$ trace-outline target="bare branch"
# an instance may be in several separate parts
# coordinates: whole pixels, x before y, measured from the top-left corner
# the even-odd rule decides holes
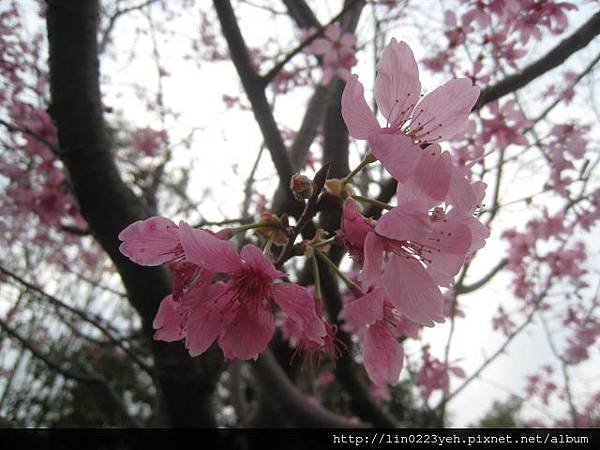
[[[262,133],[266,145],[269,151],[282,187],[286,186],[294,172],[290,161],[280,132],[274,118],[264,90],[265,85],[253,66],[247,47],[236,18],[230,0],[213,0],[221,26],[223,34],[227,42],[232,59],[252,107],[253,113]],[[290,191],[286,190],[286,204],[290,206],[290,213],[298,217],[301,213],[304,205],[293,198]]]
[[[500,356],[514,339],[517,336],[531,323],[539,307],[546,296],[551,286],[551,279],[549,279],[543,291],[542,291],[533,305],[530,312],[519,326],[510,333],[504,343],[489,357],[483,362],[477,370],[472,374],[456,389],[443,399],[438,407],[442,407],[458,394],[483,372],[490,364]]]
[[[556,98],[538,117],[533,120],[533,126],[546,117],[552,109],[558,105],[561,101],[565,99],[564,91],[556,97]],[[600,60],[600,52],[588,65],[576,78],[572,84],[567,89],[572,89],[578,82],[591,72],[594,67]],[[525,129],[524,132],[528,132],[528,129]]]
[[[92,317],[86,312],[78,309],[69,305],[27,281],[0,265],[0,272],[9,276],[27,289],[37,293],[46,299],[52,304],[56,306],[67,310],[81,319],[97,328],[112,344],[118,346],[128,355],[130,359],[151,376],[153,375],[153,369],[136,355],[128,346],[124,345],[125,340],[114,336],[102,322],[103,320],[99,317]]]
[[[96,385],[104,390],[111,400],[119,409],[123,417],[130,426],[138,427],[142,425],[133,417],[129,413],[126,406],[120,397],[106,380],[98,376],[80,372],[69,368],[62,367],[61,365],[39,350],[32,344],[9,326],[4,320],[0,319],[0,327],[9,335],[21,343],[20,344],[36,357],[42,361],[51,369],[65,377],[65,378],[88,384]]]
[[[320,28],[321,24],[308,4],[303,0],[282,0],[286,7],[290,16],[291,16],[300,28],[307,29],[312,27],[316,28]]]
[[[19,132],[27,135],[34,138],[41,143],[45,145],[56,155],[60,155],[61,151],[59,147],[44,137],[26,127],[22,127],[11,124],[1,119],[0,120],[0,125],[4,126],[8,131],[13,132]]]
[[[464,286],[462,285],[458,286],[457,290],[457,294],[463,294],[472,292],[480,288],[486,284],[498,273],[507,265],[508,259],[504,258],[499,261],[499,263],[484,276],[479,280],[473,284]]]
[[[269,388],[270,395],[265,396],[265,400],[270,402],[272,407],[289,417],[299,426],[312,427],[347,428],[364,427],[368,424],[352,422],[328,411],[317,405],[307,400],[304,394],[297,389],[295,385],[291,382],[269,349],[260,355],[255,366],[256,372],[263,384]],[[285,410],[281,410],[283,406]]]
[[[583,48],[597,36],[600,32],[600,12],[597,12],[575,32],[569,37],[565,39],[558,45],[543,57],[528,66],[519,73],[509,76],[503,80],[483,90],[476,104],[474,105],[473,110],[478,110],[485,105],[521,88],[541,75],[560,65],[569,57],[574,53]]]
[[[103,32],[100,40],[99,47],[99,54],[104,53],[110,39],[110,35],[115,27],[117,20],[126,14],[137,10],[141,10],[145,8],[158,1],[159,0],[148,0],[143,3],[138,5],[136,5],[118,10],[110,17],[107,26]]]

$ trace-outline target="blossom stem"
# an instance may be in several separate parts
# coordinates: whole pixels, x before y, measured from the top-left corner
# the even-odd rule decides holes
[[[333,237],[323,240],[322,240],[317,243],[312,245],[313,248],[318,248],[323,247],[332,243],[336,238],[336,236],[333,236]]]
[[[363,159],[358,166],[353,169],[347,176],[342,179],[342,184],[344,185],[351,181],[354,176],[360,172],[363,168],[377,160],[374,156],[371,151],[368,151]]]
[[[276,232],[271,232],[269,235],[268,239],[267,239],[263,248],[263,254],[267,256],[270,256],[271,252],[271,248]]]
[[[254,223],[250,224],[242,225],[238,227],[231,228],[231,232],[235,234],[248,230],[252,229],[267,228],[267,227],[274,228],[272,224],[258,223]]]
[[[353,294],[357,297],[364,295],[364,294],[361,288],[343,273],[341,271],[337,265],[325,254],[319,250],[315,250],[315,254],[343,281]]]
[[[313,269],[314,284],[315,288],[315,294],[314,292],[315,299],[321,301],[322,299],[322,293],[321,286],[320,275],[317,258],[314,256],[312,256],[311,261]]]
[[[353,200],[354,199],[362,202],[371,204],[383,209],[390,210],[394,207],[389,205],[388,204],[375,199],[373,199],[359,195],[352,195]]]

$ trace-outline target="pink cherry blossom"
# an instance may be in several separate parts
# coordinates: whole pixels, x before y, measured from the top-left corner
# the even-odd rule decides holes
[[[346,302],[340,314],[340,318],[344,321],[345,327],[358,335],[363,343],[363,363],[369,377],[376,385],[392,385],[397,383],[403,364],[404,354],[403,349],[396,339],[400,334],[402,329],[396,326],[400,323],[400,317],[391,304],[385,297],[385,293],[381,287],[375,287],[372,291],[357,299]]]
[[[133,131],[131,138],[131,145],[136,151],[146,156],[153,157],[159,155],[162,150],[164,150],[168,143],[168,135],[164,130],[158,131],[151,128],[144,128]]]
[[[374,225],[371,221],[363,216],[360,212],[358,203],[349,198],[344,201],[341,220],[341,236],[345,246],[351,257],[355,259],[358,264],[362,266],[364,259],[364,245],[368,232],[371,231]]]
[[[217,339],[226,359],[253,359],[265,349],[274,332],[274,323],[271,301],[275,302],[287,316],[301,325],[305,339],[321,345],[326,334],[325,326],[315,311],[314,301],[306,289],[292,283],[274,283],[275,280],[285,277],[284,273],[277,270],[258,248],[251,244],[244,246],[239,255],[228,242],[223,241],[203,230],[194,230],[182,221],[180,227],[180,238],[187,260],[212,272],[225,274],[228,281],[215,283],[204,295],[202,300],[195,305],[189,315],[186,337],[186,346],[193,357],[201,354]]]
[[[527,138],[523,135],[523,130],[531,126],[531,123],[518,108],[516,104],[513,100],[509,100],[500,107],[497,102],[490,104],[489,108],[493,115],[491,119],[483,118],[482,120],[483,130],[481,136],[482,141],[485,143],[489,142],[493,139],[500,148],[504,148],[510,144],[527,145]]]
[[[424,347],[422,355],[422,366],[416,375],[416,379],[422,388],[422,396],[426,401],[434,390],[441,390],[446,396],[449,392],[450,383],[449,374],[450,373],[459,378],[465,378],[465,373],[460,367],[444,363],[436,358],[432,357],[427,347]]]
[[[361,280],[366,288],[380,283],[390,301],[400,313],[409,319],[422,325],[433,326],[433,321],[444,322],[443,308],[444,302],[439,286],[452,286],[453,278],[461,268],[471,244],[471,232],[465,224],[446,219],[433,222],[424,206],[418,202],[414,201],[401,204],[384,215],[378,222],[374,230],[368,234],[365,243],[365,261],[361,274]]]
[[[519,33],[521,42],[526,44],[531,36],[540,41],[542,37],[541,27],[545,27],[554,34],[559,34],[563,32],[569,23],[564,11],[574,10],[578,7],[567,2],[556,2],[553,0],[521,0],[519,11],[511,25],[513,31]]]
[[[479,95],[479,89],[473,86],[470,80],[466,78],[451,80],[419,100],[421,89],[416,61],[410,47],[405,43],[393,39],[385,48],[378,64],[374,90],[376,102],[387,122],[385,127],[380,127],[364,97],[364,89],[355,74],[348,82],[342,96],[342,114],[351,136],[357,139],[368,139],[372,152],[398,181],[404,182],[417,164],[420,151],[418,144],[432,143],[451,138],[462,131],[467,122],[467,117]]]
[[[323,76],[321,80],[321,84],[326,85],[330,83],[334,77],[338,77],[346,81],[350,78],[350,70],[357,62],[355,55],[354,45],[356,44],[356,36],[352,33],[344,33],[339,24],[334,23],[326,27],[324,33],[324,37],[316,38],[306,50],[309,53],[321,56],[324,69]]]

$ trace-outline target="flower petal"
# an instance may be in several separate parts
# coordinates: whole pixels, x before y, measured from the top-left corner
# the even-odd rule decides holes
[[[413,321],[426,326],[434,326],[433,321],[444,322],[443,311],[443,297],[434,280],[424,267],[415,259],[411,257],[403,257],[392,254],[386,266],[382,279],[382,283],[389,300],[399,312]]]
[[[423,142],[436,142],[451,138],[464,130],[468,120],[468,116],[479,95],[479,88],[473,86],[471,80],[466,78],[450,80],[427,95],[415,106],[413,118],[408,131],[416,134]]]
[[[249,264],[254,269],[266,275],[272,279],[285,277],[288,275],[276,269],[275,268],[272,263],[262,252],[259,248],[252,244],[247,244],[242,249],[240,253],[241,258]]]
[[[389,173],[400,182],[405,182],[413,172],[417,164],[422,153],[421,148],[417,145],[407,136],[398,134],[382,133],[375,133],[369,137],[369,143],[373,153]]]
[[[325,28],[324,34],[328,39],[332,41],[336,41],[340,38],[342,34],[342,30],[340,26],[336,23],[332,23],[334,24],[331,24]]]
[[[243,360],[254,359],[262,352],[266,349],[267,345],[274,333],[274,324],[273,315],[268,305],[264,304],[258,305],[250,302],[246,302],[239,307],[236,315],[219,339],[219,344],[223,351],[225,360],[239,359]]]
[[[332,42],[330,40],[322,38],[316,38],[307,49],[307,52],[318,55],[322,55],[330,52],[333,48]]]
[[[379,235],[392,239],[400,241],[407,240],[423,242],[427,232],[431,229],[430,220],[426,209],[418,202],[410,202],[399,205],[382,216],[377,223],[375,230]]]
[[[422,154],[414,174],[415,184],[421,188],[429,197],[440,202],[445,200],[449,190],[452,172],[452,163],[450,154],[447,151],[441,152],[441,148],[436,143],[427,147]]]
[[[362,283],[364,289],[368,289],[379,281],[380,276],[383,263],[384,251],[385,246],[384,245],[385,241],[374,232],[369,232],[365,241],[364,252],[364,263],[359,278]]]
[[[350,197],[344,201],[341,222],[341,228],[344,239],[348,241],[353,246],[362,250],[364,247],[365,240],[368,232],[372,229],[372,226],[366,218],[360,212],[358,203],[352,199]]]
[[[379,125],[373,113],[369,107],[364,97],[364,90],[363,86],[358,80],[357,75],[352,75],[344,89],[341,100],[341,109],[342,115],[351,136],[357,139],[366,139],[372,134],[380,129]]]
[[[377,65],[377,75],[374,87],[374,94],[376,101],[384,116],[392,127],[400,125],[410,117],[414,107],[419,99],[421,88],[417,65],[412,50],[404,41],[398,42],[393,38],[390,43],[384,49],[382,55]]]
[[[173,259],[177,248],[179,244],[178,229],[177,225],[173,222],[165,217],[156,216],[143,220],[139,220],[131,224],[119,233],[118,237],[122,242],[119,248],[120,252],[136,263],[141,265],[148,266],[160,265]]]
[[[473,211],[478,202],[478,196],[471,184],[465,177],[460,175],[456,169],[454,169],[451,179],[447,199],[449,203],[457,207],[466,211]]]
[[[280,283],[272,286],[271,291],[273,299],[281,309],[289,318],[300,326],[304,338],[319,345],[323,344],[323,338],[327,333],[323,322],[316,313],[315,306],[315,302],[313,298],[306,289],[298,285],[290,283]]]
[[[156,340],[171,342],[183,339],[186,335],[183,333],[185,322],[185,317],[178,312],[178,303],[174,302],[172,295],[167,295],[161,302],[157,313],[153,322],[153,328],[156,330],[153,337]]]
[[[367,329],[363,352],[363,359],[365,368],[370,379],[377,385],[396,384],[403,366],[404,354],[402,347],[385,327],[382,322],[378,322]]]
[[[378,287],[370,292],[359,298],[345,303],[339,317],[345,321],[353,330],[372,324],[377,321],[383,319],[384,309],[384,294],[382,288]]]
[[[204,230],[192,228],[182,220],[179,225],[179,236],[187,259],[191,262],[207,269],[213,272],[224,272],[229,273],[237,271],[241,266],[240,258],[235,251],[230,242],[219,239],[208,232]]]
[[[232,299],[227,292],[228,285],[218,284],[210,287],[206,293],[206,299],[204,301],[197,303],[190,313],[187,320],[186,341],[185,345],[192,357],[200,355],[206,351],[225,329],[227,325],[232,319],[232,314],[236,311],[230,307]]]

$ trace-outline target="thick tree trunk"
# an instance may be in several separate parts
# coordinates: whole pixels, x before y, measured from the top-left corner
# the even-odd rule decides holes
[[[57,128],[62,157],[83,215],[97,241],[112,260],[122,279],[132,304],[141,316],[144,330],[150,340],[152,335],[152,321],[160,301],[170,290],[170,277],[166,270],[159,268],[143,268],[132,263],[118,252],[118,232],[134,221],[154,214],[126,185],[121,178],[112,154],[103,119],[99,80],[99,67],[97,37],[99,11],[97,0],[52,0],[48,2],[47,25],[50,56],[51,114]],[[191,359],[180,343],[170,344],[152,342],[152,348],[155,362],[157,387],[161,397],[161,413],[164,423],[174,426],[214,426],[214,420],[210,406],[213,389],[222,367],[221,357],[215,352],[209,352],[201,359]]]

